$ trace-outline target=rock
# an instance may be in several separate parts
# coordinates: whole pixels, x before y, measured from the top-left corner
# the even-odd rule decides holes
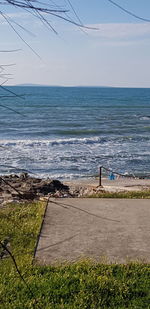
[[[49,198],[47,197],[51,196],[62,197],[65,195],[66,197],[71,196],[72,196],[69,191],[69,187],[58,180],[43,179],[37,178],[32,177],[26,173],[22,173],[20,176],[16,175],[6,175],[2,177],[4,180],[4,182],[1,178],[1,182],[0,193],[2,204],[4,201],[4,204],[15,200],[20,201],[29,200],[40,199],[43,197]]]
[[[6,199],[8,200],[4,200],[2,203],[3,207],[4,206],[8,204],[13,203],[15,201],[12,199]]]
[[[47,196],[43,196],[45,197],[40,197],[39,200],[42,201],[46,201],[50,198]]]
[[[36,194],[32,192],[28,191],[29,192],[22,193],[20,197],[20,199],[25,200],[34,200],[36,198]]]
[[[29,176],[27,175],[29,174],[25,172],[20,174],[20,179],[22,180],[26,180]]]

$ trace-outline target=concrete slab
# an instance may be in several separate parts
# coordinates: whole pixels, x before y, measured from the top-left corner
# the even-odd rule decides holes
[[[76,199],[65,199],[53,199],[48,205],[44,222],[39,240],[35,257],[40,264],[53,264],[56,262],[73,261],[78,259],[87,257],[92,258],[98,261],[102,260],[108,262],[106,263],[113,262],[123,263],[129,260],[140,260],[150,262],[150,200],[143,199],[94,199],[90,198]]]

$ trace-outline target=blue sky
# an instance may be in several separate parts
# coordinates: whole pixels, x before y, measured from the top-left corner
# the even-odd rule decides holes
[[[1,27],[1,31],[0,50],[20,49],[20,51],[12,53],[0,53],[1,57],[1,64],[15,64],[14,66],[5,68],[5,72],[12,74],[12,78],[6,83],[12,85],[17,84],[28,83],[69,86],[101,86],[136,87],[150,87],[150,23],[139,20],[123,12],[113,5],[107,0],[70,0],[78,15],[84,24],[99,30],[89,30],[81,31],[80,28],[50,16],[46,18],[57,31],[59,35],[56,35],[39,21],[36,17],[20,9],[15,9],[8,6],[3,6],[2,10],[16,22],[32,32],[32,35],[25,32],[15,24],[12,24],[26,42],[40,55],[40,59],[25,45],[2,17],[0,17]],[[115,0],[118,4],[138,15],[150,19],[150,0]],[[68,15],[75,20],[77,20],[70,8],[67,0],[54,1],[63,8],[69,9]],[[44,0],[49,4],[53,5],[53,1]]]

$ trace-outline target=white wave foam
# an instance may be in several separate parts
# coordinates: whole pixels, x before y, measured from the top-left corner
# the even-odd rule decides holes
[[[102,143],[106,142],[106,140],[105,138],[101,138],[96,136],[97,137],[85,138],[69,138],[59,139],[37,140],[32,139],[18,140],[0,140],[0,146],[14,146],[19,145],[30,146],[32,147],[33,145],[38,146],[44,145],[51,146],[59,145],[76,144],[81,144]]]
[[[6,165],[6,172],[12,172],[8,165],[12,166],[17,169],[24,169],[45,177],[64,179],[70,179],[84,176],[90,174],[90,175],[97,172],[98,166],[102,165],[120,171],[125,171],[129,169],[129,173],[135,169],[146,171],[149,167],[149,150],[147,140],[142,141],[138,150],[137,149],[137,138],[133,136],[133,142],[129,137],[124,140],[122,136],[101,138],[101,137],[94,136],[89,138],[85,137],[81,138],[46,139],[46,140],[41,139],[35,140],[36,139],[4,140],[0,140],[0,171],[3,171],[3,166]],[[139,164],[139,156],[142,163],[143,164]]]
[[[141,119],[139,120],[150,120],[150,116],[143,116],[139,118]]]

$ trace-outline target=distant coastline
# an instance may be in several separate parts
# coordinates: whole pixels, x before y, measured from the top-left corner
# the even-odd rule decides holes
[[[2,86],[5,87],[34,87],[57,88],[100,88],[104,89],[106,88],[111,89],[109,88],[114,89],[150,89],[150,87],[141,87],[127,86],[129,87],[125,86],[106,86],[90,85],[54,85],[38,84],[29,83],[25,83],[23,84],[7,85]]]
[[[55,87],[66,88],[64,87],[69,88],[113,88],[115,87],[107,86],[83,86],[85,85],[81,86],[79,85],[75,86],[71,86],[55,85],[48,85],[38,84],[27,83],[23,84],[17,84],[13,86],[28,87]]]

